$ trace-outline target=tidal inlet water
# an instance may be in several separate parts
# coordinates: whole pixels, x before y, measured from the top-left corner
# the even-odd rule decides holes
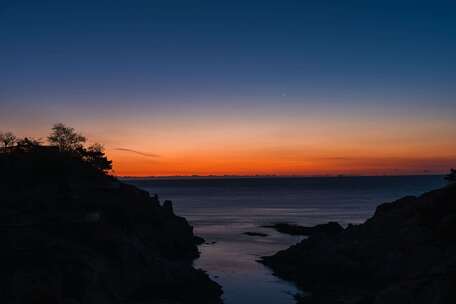
[[[361,223],[373,214],[377,205],[407,195],[416,195],[444,185],[442,176],[395,176],[390,177],[329,177],[307,178],[202,178],[129,180],[129,182],[153,194],[158,194],[162,200],[172,200],[176,214],[186,217],[194,227],[195,234],[204,238],[208,244],[200,245],[201,257],[194,262],[195,266],[204,270],[223,287],[224,293],[223,299],[226,304],[268,303],[279,304],[294,304],[293,296],[300,291],[291,283],[284,281],[274,276],[268,268],[257,262],[261,256],[270,255],[300,241],[302,237],[283,234],[260,226],[278,222],[287,222],[310,226],[331,221],[337,221],[343,225]],[[248,236],[244,232],[260,232],[268,236]]]

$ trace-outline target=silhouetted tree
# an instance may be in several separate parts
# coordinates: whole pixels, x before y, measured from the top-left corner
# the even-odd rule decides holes
[[[51,134],[47,138],[51,146],[42,145],[41,140],[28,137],[17,139],[11,132],[3,133],[0,132],[0,147],[4,147],[5,152],[10,152],[10,153],[2,153],[0,156],[6,160],[9,155],[11,153],[19,157],[23,157],[29,159],[36,159],[47,160],[54,159],[66,162],[68,164],[78,164],[80,168],[87,168],[87,165],[95,169],[95,171],[106,173],[112,169],[112,161],[109,160],[104,152],[104,147],[100,144],[96,143],[86,147],[84,145],[86,138],[72,128],[68,127],[61,123],[58,123],[53,126]],[[40,161],[36,161],[38,166]],[[48,164],[47,166],[53,167]]]
[[[450,174],[449,174],[444,178],[448,181],[451,182],[456,182],[456,169],[452,169],[450,170]]]
[[[104,152],[104,147],[100,144],[96,143],[86,148],[80,148],[78,151],[84,161],[85,161],[97,169],[105,172],[112,169],[112,161],[108,160]]]
[[[13,146],[15,143],[17,138],[16,137],[12,132],[4,132],[6,133],[0,132],[0,141],[4,148],[7,148]]]
[[[68,127],[61,123],[58,123],[53,125],[52,131],[48,138],[49,143],[58,147],[60,151],[75,151],[81,148],[83,148],[83,144],[86,142],[86,138],[79,133],[77,133],[72,127]]]

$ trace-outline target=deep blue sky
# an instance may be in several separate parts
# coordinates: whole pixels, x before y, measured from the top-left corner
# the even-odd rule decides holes
[[[3,1],[0,6],[0,117],[5,128],[18,129],[47,128],[52,121],[63,120],[83,129],[100,121],[107,132],[114,130],[107,121],[113,118],[119,124],[138,123],[138,128],[147,126],[146,121],[172,121],[183,118],[195,121],[206,120],[212,124],[215,118],[231,115],[242,121],[268,119],[278,114],[282,121],[299,113],[304,120],[318,116],[324,121],[353,119],[360,115],[380,116],[387,123],[389,117],[396,117],[397,122],[410,116],[415,120],[446,121],[449,126],[456,115],[456,5],[454,1],[154,1]],[[447,126],[443,133],[452,131]]]
[[[443,99],[453,99],[456,74],[456,4],[432,1],[173,1],[3,1],[0,7],[0,40],[1,88],[7,98],[14,98],[29,92],[39,100],[49,90],[58,95],[102,95],[106,97],[136,94],[140,96],[175,96],[186,95],[215,97],[220,94],[236,95],[321,95],[338,96],[339,90],[369,94],[387,94],[411,90],[420,99],[424,96],[438,94]]]

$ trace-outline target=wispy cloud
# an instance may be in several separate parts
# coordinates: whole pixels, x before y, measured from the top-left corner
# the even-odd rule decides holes
[[[345,161],[352,160],[355,158],[347,157],[319,157],[317,158],[321,160],[338,161]]]
[[[114,150],[127,152],[132,153],[146,157],[151,157],[155,158],[160,157],[159,155],[151,153],[147,153],[131,149],[125,148],[115,148]]]

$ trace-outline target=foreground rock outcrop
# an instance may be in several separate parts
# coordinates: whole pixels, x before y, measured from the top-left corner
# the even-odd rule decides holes
[[[221,288],[202,271],[192,268],[192,261],[198,254],[192,229],[185,219],[174,215],[171,202],[161,205],[157,197],[149,197],[148,193],[110,177],[69,154],[40,148],[40,151],[26,151],[11,153],[0,153],[0,235],[2,242],[0,254],[0,303],[90,304],[123,303],[220,303]]]
[[[343,231],[343,227],[339,223],[335,222],[329,222],[324,224],[320,224],[312,227],[297,225],[298,224],[282,223],[278,223],[271,225],[265,225],[261,227],[267,228],[271,228],[281,233],[292,235],[296,235],[309,236],[316,234],[327,234],[331,235],[333,234],[337,234]]]
[[[306,293],[298,299],[302,303],[327,303],[392,304],[397,303],[430,304],[456,303],[456,187],[454,184],[447,187],[424,194],[419,197],[410,196],[378,206],[374,216],[361,225],[351,225],[338,234],[315,234],[288,249],[269,257],[264,257],[262,262],[271,267],[278,276],[296,282]]]

